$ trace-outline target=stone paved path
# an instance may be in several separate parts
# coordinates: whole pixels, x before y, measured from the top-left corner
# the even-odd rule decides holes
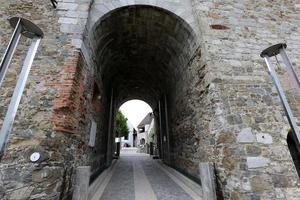
[[[176,178],[160,165],[157,160],[153,160],[149,155],[135,153],[135,149],[130,149],[125,152],[123,151],[120,158],[111,173],[113,173],[110,179],[106,184],[104,190],[93,199],[104,200],[192,200],[196,199],[200,200],[202,199],[199,195],[195,193],[187,186],[177,178]]]

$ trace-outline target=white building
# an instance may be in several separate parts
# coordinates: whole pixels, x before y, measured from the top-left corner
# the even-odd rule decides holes
[[[145,147],[151,143],[149,142],[153,142],[153,137],[151,134],[155,134],[150,132],[152,131],[150,130],[154,131],[154,117],[153,113],[148,113],[145,117],[140,123],[138,126],[138,130],[137,139],[138,146],[142,152],[145,151]]]
[[[137,147],[137,132],[135,127],[134,129],[134,127],[129,120],[127,120],[127,124],[129,131],[128,137],[122,137],[121,139],[121,143],[122,147]]]

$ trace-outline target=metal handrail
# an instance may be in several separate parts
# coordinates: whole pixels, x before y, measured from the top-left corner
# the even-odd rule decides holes
[[[4,153],[6,144],[13,125],[13,124],[17,111],[26,83],[32,64],[40,42],[44,35],[41,29],[36,25],[30,21],[26,19],[18,17],[14,17],[9,19],[10,24],[15,29],[8,46],[3,57],[2,61],[0,65],[0,88],[4,78],[7,70],[20,39],[21,35],[33,39],[24,61],[22,69],[11,99],[10,103],[1,128],[0,135],[0,161]]]

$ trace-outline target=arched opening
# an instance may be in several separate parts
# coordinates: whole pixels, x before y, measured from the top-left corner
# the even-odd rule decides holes
[[[293,135],[292,130],[290,130],[287,137],[287,142],[290,153],[296,168],[298,175],[299,177],[300,175],[300,155],[299,148],[296,143]]]
[[[158,136],[157,141],[159,155],[165,163],[175,166],[198,178],[198,162],[191,157],[187,158],[187,153],[191,152],[190,143],[196,144],[198,140],[190,138],[195,135],[191,129],[193,122],[187,119],[195,115],[191,99],[186,97],[195,93],[195,88],[198,93],[202,89],[193,87],[204,77],[205,66],[201,60],[201,54],[197,37],[194,31],[183,19],[168,11],[157,7],[142,5],[120,7],[110,12],[99,19],[91,30],[86,41],[93,51],[91,56],[94,60],[95,74],[101,80],[103,103],[103,132],[107,133],[103,141],[106,149],[105,161],[108,167],[113,159],[115,135],[114,127],[115,117],[119,107],[125,102],[132,99],[139,99],[145,101],[151,106],[157,127]],[[197,60],[197,65],[191,66],[194,60]],[[201,98],[201,94],[197,94],[197,99]],[[194,72],[200,75],[193,76]],[[198,101],[195,97],[192,101]],[[141,139],[136,141],[143,142]]]
[[[124,129],[125,134],[121,132],[121,138],[119,133],[115,133],[116,137],[120,137],[120,139],[115,139],[119,141],[116,145],[121,147],[116,149],[120,151],[120,156],[124,155],[128,152],[135,153],[145,153],[150,154],[150,144],[155,144],[157,147],[157,137],[154,137],[156,134],[155,120],[152,109],[149,104],[143,101],[135,99],[136,100],[131,100],[126,102],[122,104],[118,110],[118,114],[123,116],[125,120],[122,122],[117,117],[116,122],[116,130],[119,130],[126,119],[126,123],[128,130],[128,135]]]
[[[152,107],[155,107],[160,97],[168,91],[172,91],[183,77],[182,71],[184,71],[198,46],[196,41],[196,36],[191,28],[182,19],[167,11],[156,7],[148,6],[128,6],[117,9],[102,17],[94,27],[93,49],[94,49],[97,66],[102,78],[104,87],[109,91],[110,88],[114,88],[117,102],[118,105],[129,99],[137,98],[149,102]]]

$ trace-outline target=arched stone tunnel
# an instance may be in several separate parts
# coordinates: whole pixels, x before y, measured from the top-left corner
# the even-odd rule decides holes
[[[91,184],[105,168],[110,166],[113,159],[115,130],[115,114],[121,104],[131,99],[139,99],[148,103],[153,109],[157,126],[158,141],[160,157],[168,164],[198,181],[201,177],[199,167],[204,161],[214,164],[218,182],[225,199],[274,199],[279,196],[289,198],[299,194],[299,179],[286,142],[289,126],[285,119],[282,107],[260,55],[261,50],[273,44],[284,42],[288,43],[288,55],[297,55],[292,59],[296,67],[299,62],[299,52],[294,51],[299,45],[299,20],[293,15],[300,7],[295,1],[285,4],[279,1],[228,1],[224,2],[187,0],[174,1],[158,0],[60,0],[55,11],[48,0],[6,1],[2,4],[0,24],[1,56],[9,42],[12,31],[6,18],[18,15],[33,21],[44,31],[45,35],[36,55],[8,144],[0,166],[0,198],[7,199],[33,198],[48,199],[65,199],[71,196],[74,188],[76,168],[80,166],[91,166],[91,176],[87,176]],[[5,112],[22,59],[26,52],[29,41],[24,39],[18,48],[0,92],[1,118],[4,118]],[[42,158],[36,162],[29,160],[33,152],[39,152]],[[298,119],[298,98],[291,94]],[[95,138],[91,134],[91,127],[96,124]],[[95,145],[89,144],[91,138],[95,140]],[[293,154],[296,164],[298,159]]]
[[[179,152],[177,152],[178,148],[184,148],[184,143],[180,144],[180,139],[175,136],[178,132],[175,123],[185,118],[184,114],[189,115],[194,112],[190,110],[183,111],[188,108],[183,97],[191,90],[193,80],[191,63],[195,57],[199,57],[200,48],[198,39],[194,31],[187,22],[174,14],[161,8],[150,6],[135,5],[118,8],[101,17],[95,24],[86,38],[86,43],[90,49],[93,49],[91,57],[94,58],[94,66],[101,80],[104,91],[102,95],[106,102],[106,115],[103,119],[107,120],[105,130],[109,135],[106,139],[105,143],[111,143],[114,139],[114,115],[121,104],[128,100],[135,99],[143,100],[151,105],[154,111],[158,124],[160,156],[170,165]],[[107,146],[107,165],[111,160],[114,145]],[[197,172],[193,170],[193,175],[197,176]],[[184,137],[189,137],[192,131]]]
[[[118,104],[132,98],[138,98],[147,101],[154,107],[162,95],[168,91],[172,91],[175,85],[179,80],[198,46],[195,34],[186,22],[175,15],[165,10],[156,7],[146,6],[129,6],[117,9],[102,17],[95,26],[94,31],[94,39],[93,49],[95,49],[95,56],[98,69],[102,77],[103,83],[106,88],[114,88],[116,91],[116,99]]]

